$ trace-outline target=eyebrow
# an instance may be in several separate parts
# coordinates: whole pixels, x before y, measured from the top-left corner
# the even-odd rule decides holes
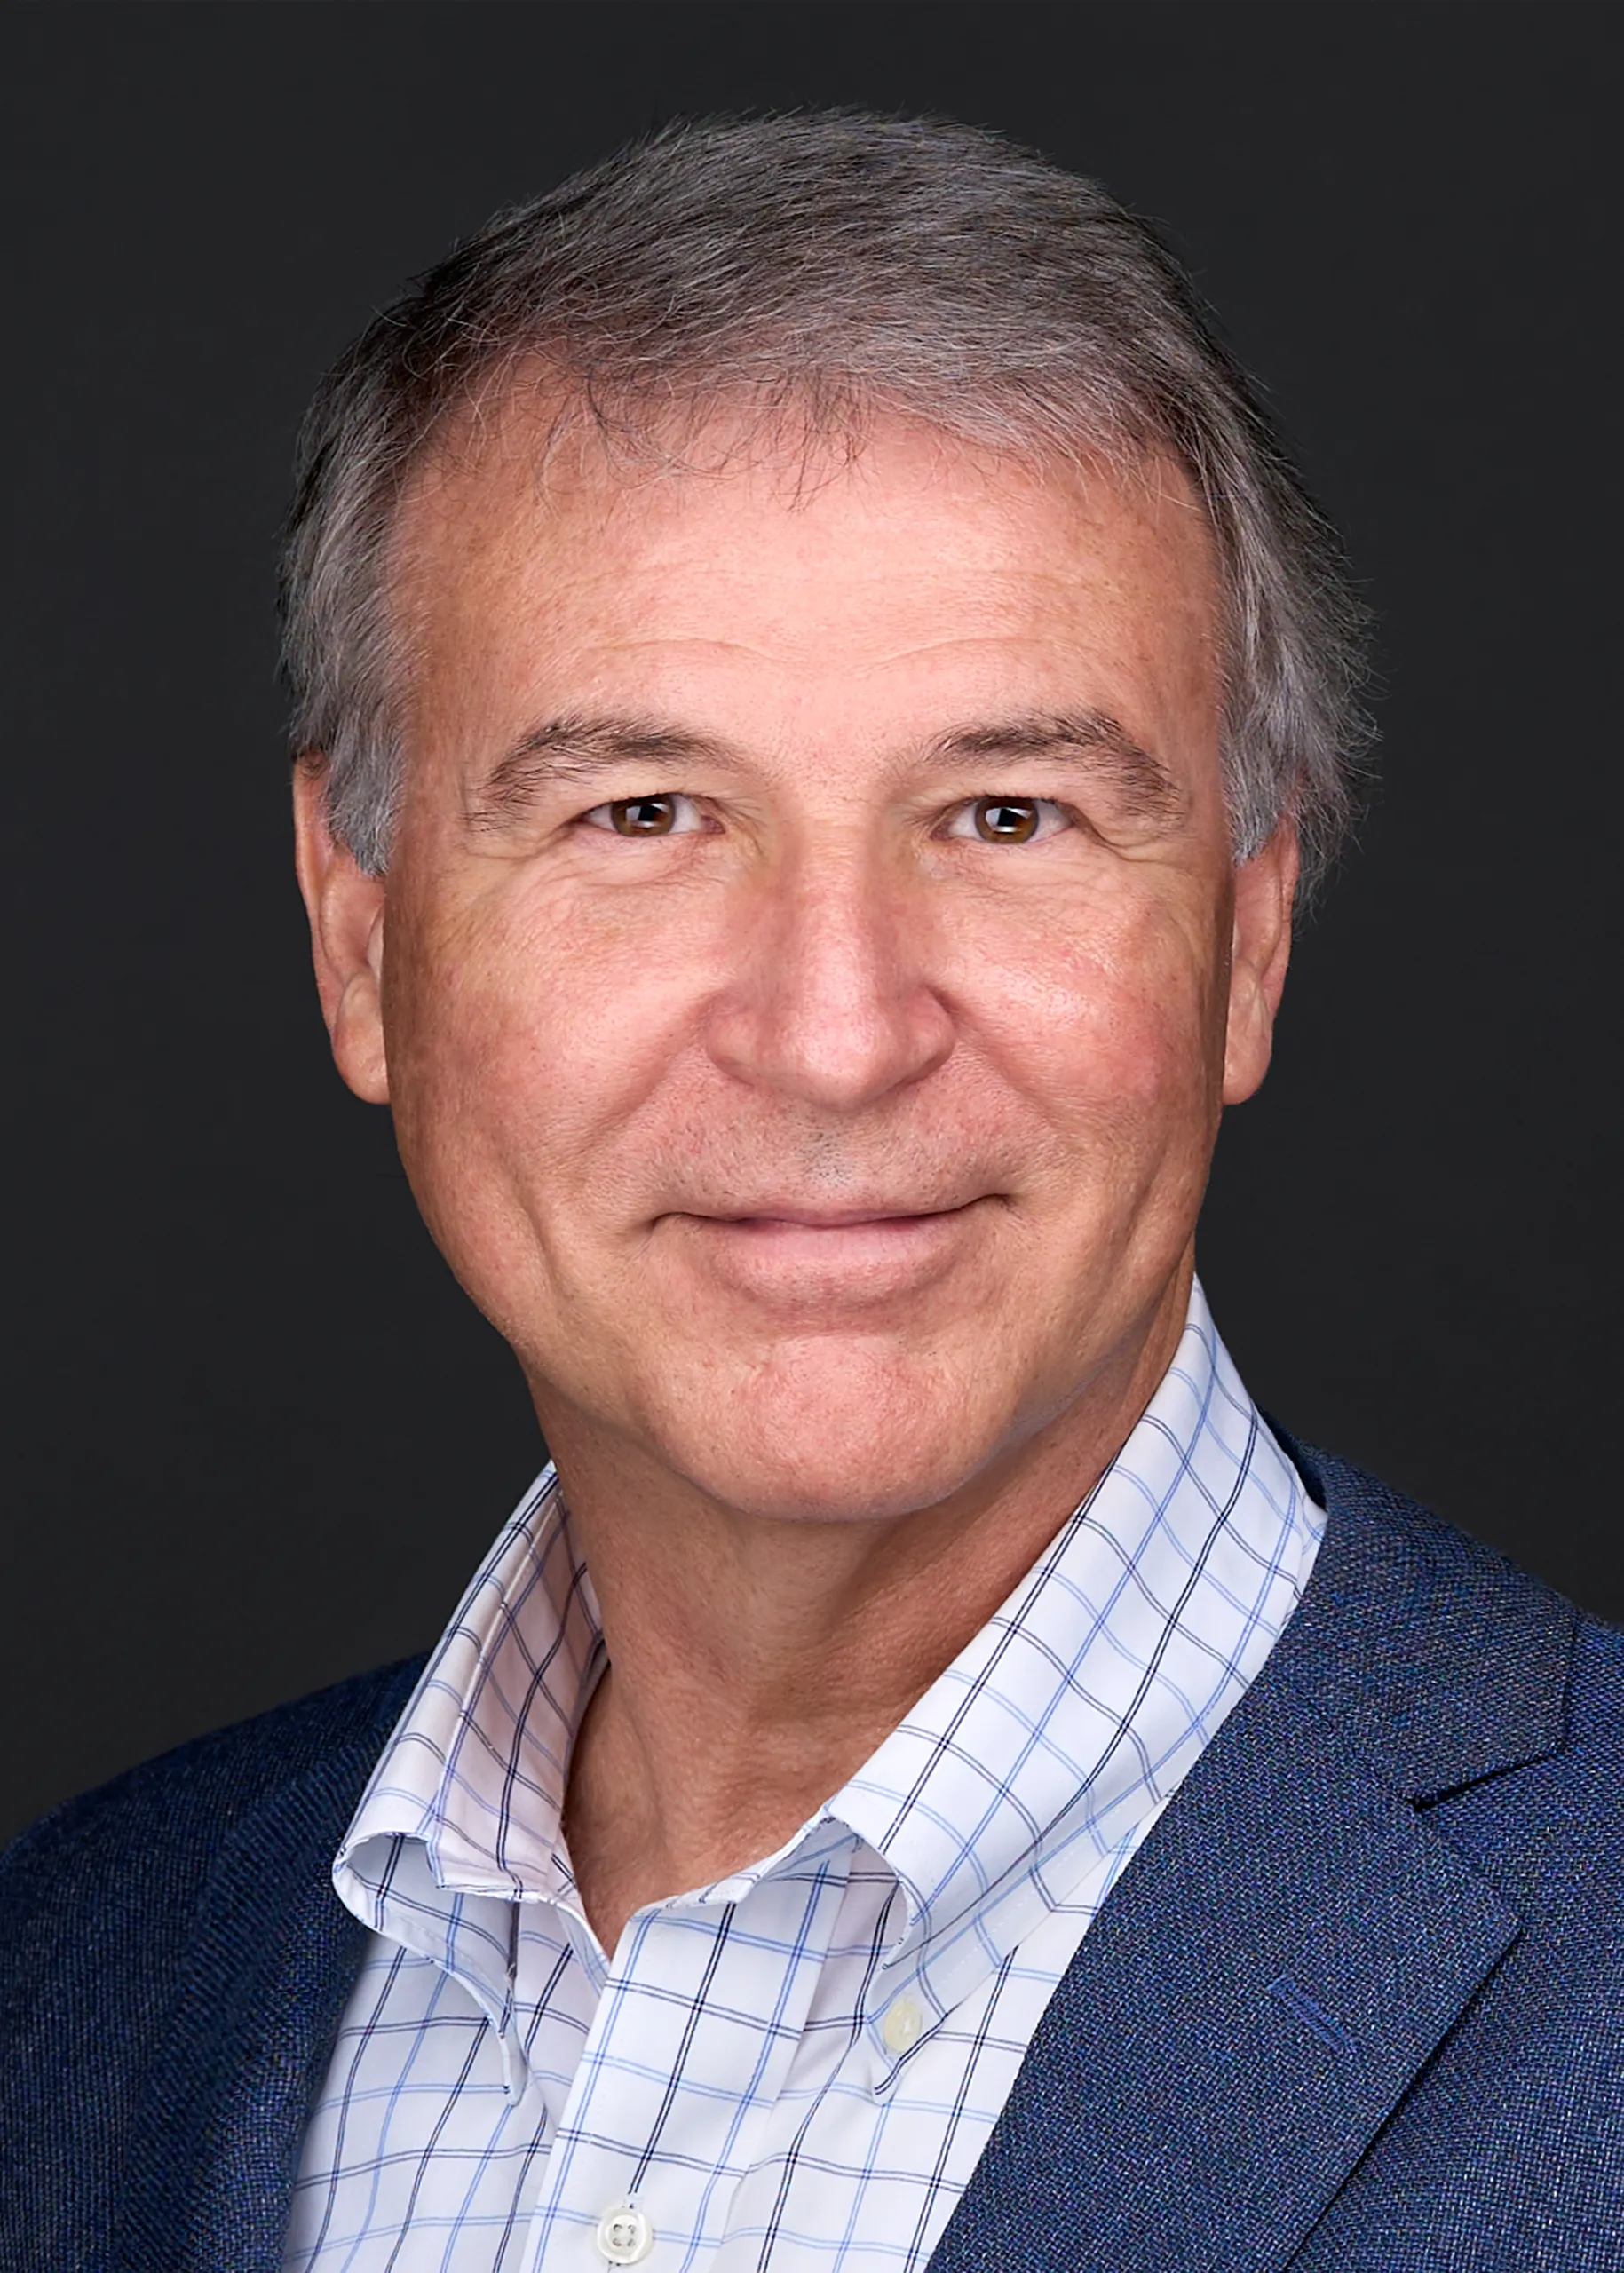
[[[527,732],[506,750],[480,784],[471,803],[472,818],[482,826],[497,826],[521,807],[541,782],[559,782],[585,788],[629,764],[738,765],[738,754],[718,741],[635,718],[567,714],[539,725]]]
[[[959,764],[979,760],[1049,761],[1073,764],[1081,761],[1117,792],[1133,818],[1168,826],[1183,818],[1187,802],[1176,777],[1163,761],[1135,739],[1110,712],[1092,708],[1070,713],[1034,712],[947,733],[931,744],[926,756],[934,762]]]
[[[631,717],[565,714],[529,729],[509,748],[480,783],[471,804],[471,816],[479,826],[501,827],[544,781],[588,787],[628,764],[702,764],[736,770],[746,761],[725,741]],[[1107,782],[1134,819],[1168,827],[1184,816],[1186,800],[1174,775],[1161,759],[1143,746],[1106,710],[1090,708],[1073,712],[1026,712],[950,731],[932,740],[922,753],[925,764],[945,767],[999,761],[1082,764]]]

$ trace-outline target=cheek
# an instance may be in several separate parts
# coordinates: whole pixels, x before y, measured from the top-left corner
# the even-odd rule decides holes
[[[1215,995],[1212,954],[1199,926],[1179,919],[1181,911],[1125,899],[1121,906],[1081,906],[1045,924],[1041,935],[1023,940],[983,939],[967,979],[983,1044],[1010,1081],[1042,1104],[1045,1117],[1061,1129],[1109,1129],[1133,1150],[1159,1149],[1185,1129],[1204,1136],[1221,1081],[1224,1034]]]
[[[392,1094],[402,1157],[438,1232],[451,1208],[460,1220],[483,1207],[534,1216],[555,1198],[561,1216],[598,1181],[615,1130],[634,1116],[680,1042],[693,988],[680,984],[671,963],[614,922],[585,923],[582,911],[556,897],[515,891],[451,910],[412,910],[403,953],[392,929],[384,1002]]]

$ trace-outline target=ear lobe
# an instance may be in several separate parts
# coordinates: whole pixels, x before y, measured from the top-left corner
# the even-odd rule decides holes
[[[315,976],[336,1064],[347,1086],[366,1102],[386,1104],[389,1095],[381,1007],[385,887],[384,880],[361,871],[348,848],[334,838],[327,820],[325,768],[319,760],[301,760],[294,771],[296,868],[310,924]]]
[[[1223,1103],[1227,1105],[1245,1101],[1260,1087],[1271,1060],[1274,1021],[1283,990],[1291,946],[1293,907],[1300,863],[1295,829],[1288,820],[1280,822],[1264,847],[1236,870]]]

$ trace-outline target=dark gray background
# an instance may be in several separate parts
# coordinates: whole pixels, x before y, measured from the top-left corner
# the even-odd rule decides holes
[[[935,109],[1002,126],[1089,171],[1167,226],[1273,400],[1379,613],[1384,780],[1353,856],[1303,946],[1269,1087],[1224,1132],[1202,1259],[1220,1321],[1256,1394],[1297,1431],[1359,1457],[1598,1606],[1624,1609],[1614,1543],[1612,1094],[1618,847],[1620,58],[1624,10],[1556,4],[922,5],[439,5],[32,6],[7,23],[8,473],[20,529],[6,590],[7,1213],[2,1829],[165,1744],[430,1641],[538,1454],[517,1370],[452,1284],[416,1221],[383,1118],[352,1102],[329,1068],[289,869],[270,572],[294,426],[316,376],[377,303],[487,214],[676,110],[838,100]]]

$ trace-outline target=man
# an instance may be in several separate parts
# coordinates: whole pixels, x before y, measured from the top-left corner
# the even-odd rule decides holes
[[[1271,1430],[1224,1355],[1194,1276],[1194,1228],[1219,1116],[1265,1073],[1301,866],[1321,867],[1346,809],[1359,630],[1329,542],[1167,256],[1101,192],[970,130],[834,115],[670,131],[487,230],[370,329],[324,387],[309,424],[286,584],[299,867],[336,1061],[353,1089],[391,1108],[416,1199],[452,1266],[519,1356],[551,1455],[432,1654],[191,1746],[48,1818],[6,1863],[8,2266],[137,2269],[978,2268],[1609,2268],[1621,2264],[1618,1638],[1359,1473]]]

